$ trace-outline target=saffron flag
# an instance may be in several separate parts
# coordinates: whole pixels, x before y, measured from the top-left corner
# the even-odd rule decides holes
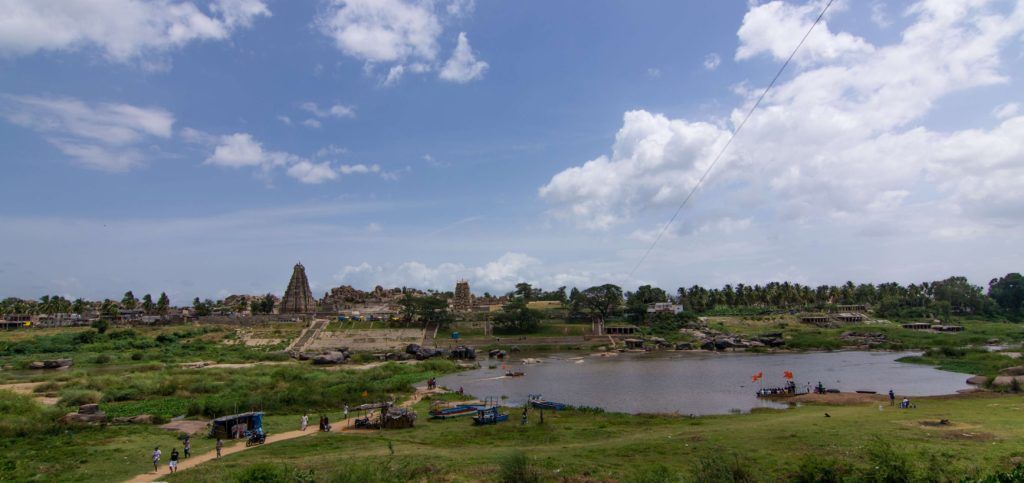
[[[752,376],[752,381],[755,382],[759,380],[763,377],[763,373],[762,372],[758,372],[758,373]]]
[[[784,371],[784,375],[785,379],[792,380],[794,377],[793,373],[790,371]]]

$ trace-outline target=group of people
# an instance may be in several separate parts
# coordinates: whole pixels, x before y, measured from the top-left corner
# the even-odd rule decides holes
[[[432,390],[436,388],[437,387],[437,383],[436,378],[432,377],[428,379],[427,384],[427,388],[428,390]]]
[[[758,396],[766,396],[789,395],[796,394],[796,384],[792,381],[787,381],[783,387],[779,387],[761,388],[758,392]]]
[[[913,405],[907,397],[904,397],[900,403],[898,407],[901,409],[908,409],[916,407],[916,405]],[[890,406],[896,406],[896,396],[893,390],[891,388],[888,394],[890,401]]]
[[[177,448],[173,448],[169,457],[168,465],[170,474],[176,472],[179,460],[181,456]],[[162,458],[162,453],[159,447],[155,447],[152,456],[152,460],[154,468],[154,472],[158,472],[159,470],[160,459]],[[186,436],[183,443],[183,452],[184,458],[189,458],[191,455],[191,438]],[[218,440],[217,452],[219,458],[221,441]]]

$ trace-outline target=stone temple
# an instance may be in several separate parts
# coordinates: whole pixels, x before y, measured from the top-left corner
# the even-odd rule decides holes
[[[294,266],[293,273],[280,304],[280,314],[299,314],[314,313],[316,310],[316,302],[313,297],[303,265],[299,263]]]
[[[452,306],[453,310],[457,312],[469,312],[472,308],[472,296],[470,290],[468,281],[464,280],[459,280],[456,284]]]

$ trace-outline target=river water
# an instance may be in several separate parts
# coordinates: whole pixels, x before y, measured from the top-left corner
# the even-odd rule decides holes
[[[614,357],[574,354],[555,354],[538,356],[540,363],[523,365],[517,357],[504,361],[481,359],[481,369],[449,375],[438,379],[440,384],[452,389],[463,387],[467,393],[480,398],[506,396],[504,404],[521,405],[530,394],[542,394],[545,399],[580,406],[601,407],[608,411],[632,413],[671,413],[703,415],[745,411],[760,407],[781,408],[786,405],[755,398],[759,384],[751,381],[751,375],[763,372],[765,387],[781,386],[785,383],[784,371],[793,371],[796,384],[802,389],[818,383],[847,392],[869,390],[884,394],[892,387],[898,395],[921,396],[951,394],[965,388],[968,375],[944,371],[928,366],[895,362],[900,358],[914,353],[847,351],[833,352],[761,354],[743,353],[718,353],[699,351],[667,351],[646,353],[622,353]],[[503,367],[525,373],[524,377],[505,377]]]

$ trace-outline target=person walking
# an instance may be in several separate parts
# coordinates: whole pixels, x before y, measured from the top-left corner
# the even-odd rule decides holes
[[[343,419],[347,420],[349,417],[349,406],[346,404],[343,409]]]
[[[176,448],[173,448],[169,459],[169,470],[171,474],[176,472],[179,459],[179,454]]]
[[[154,467],[154,472],[158,471],[159,462],[162,454],[159,448],[160,447],[155,447],[155,448],[152,454],[152,458]]]
[[[301,431],[305,431],[307,427],[308,423],[308,414],[304,414],[301,418],[300,423],[300,429]]]
[[[223,443],[222,439],[218,438],[215,445],[216,453],[216,457],[218,460],[221,456],[222,449],[223,447]]]
[[[895,395],[893,389],[889,389],[888,395],[890,400],[890,406],[895,406]]]
[[[191,454],[191,438],[187,436],[184,441],[183,449],[185,458],[189,458]]]
[[[323,418],[324,422],[324,430],[325,432],[329,432],[331,428],[331,427],[329,423],[329,417],[325,414]]]

